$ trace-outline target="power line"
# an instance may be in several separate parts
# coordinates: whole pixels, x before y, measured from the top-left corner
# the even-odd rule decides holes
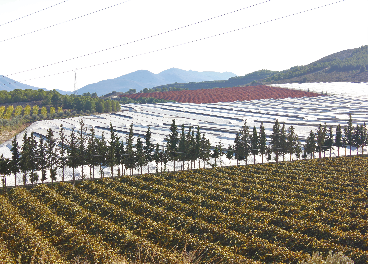
[[[42,9],[24,16],[18,18],[7,22],[2,24],[0,24],[0,26],[3,26],[19,20],[30,16],[46,10],[61,4],[66,2],[70,0],[66,0],[62,2],[56,4]]]
[[[258,23],[240,28],[217,34],[186,42],[159,49],[154,50],[122,58],[101,63],[99,63],[83,67],[77,68],[80,70],[104,65],[115,62],[122,61],[127,59],[134,58],[140,56],[170,49],[188,44],[195,43],[204,40],[216,37],[246,29],[272,22],[290,17],[291,17],[322,8],[330,6],[338,3],[346,1],[344,0],[340,0],[338,1],[313,8],[295,13],[277,18]],[[58,75],[71,72],[75,70],[69,70],[65,71],[56,73],[28,79],[22,80],[21,82],[27,81],[49,77]]]
[[[149,39],[162,35],[172,32],[195,25],[202,23],[231,14],[247,9],[253,7],[260,5],[264,3],[270,2],[272,0],[266,0],[266,1],[252,5],[242,8],[226,13],[196,22],[179,27],[163,32],[153,35],[132,41],[115,46],[100,50],[86,54],[53,63],[37,67],[31,69],[25,70],[10,74],[6,75],[7,77],[18,74],[35,70],[43,68],[73,60],[92,55],[120,47],[131,44],[141,41]]]
[[[28,35],[39,32],[43,30],[51,28],[59,25],[73,21],[90,15],[109,9],[127,2],[131,1],[132,0],[127,0],[111,6],[110,6],[94,11],[68,20],[48,26],[43,28],[39,29],[26,33],[6,39],[0,41],[0,43],[3,42]]]

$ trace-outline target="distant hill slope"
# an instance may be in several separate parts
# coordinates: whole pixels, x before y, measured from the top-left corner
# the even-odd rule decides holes
[[[301,66],[296,66],[286,70],[282,71],[259,70],[248,74],[244,76],[240,76],[229,78],[228,80],[184,83],[173,83],[154,87],[150,90],[161,90],[174,88],[172,87],[193,90],[199,89],[220,88],[239,86],[278,83],[289,83],[296,82],[300,83],[305,82],[368,82],[368,46],[363,46],[359,48],[350,49],[332,54],[318,60],[307,65]]]
[[[232,77],[227,80],[209,81],[200,82],[180,83],[173,83],[154,87],[150,90],[162,90],[176,88],[186,89],[193,90],[201,89],[222,88],[238,86],[243,86],[250,83],[255,84],[259,81],[274,75],[279,72],[275,71],[265,70],[260,70],[251,73],[244,76],[240,76]]]
[[[237,75],[229,72],[222,73],[206,71],[207,72],[188,71],[172,68],[156,74],[146,70],[141,70],[134,72],[112,79],[101,81],[97,83],[91,84],[77,90],[77,94],[81,94],[89,92],[92,93],[96,92],[100,96],[114,91],[119,92],[126,92],[131,89],[136,89],[137,93],[145,88],[151,88],[160,85],[177,82],[182,83],[218,80],[224,80]]]
[[[38,90],[41,89],[47,91],[49,91],[47,89],[43,88],[36,87],[21,83],[9,78],[2,75],[0,75],[0,91],[2,90],[9,91],[7,92],[17,89],[25,90],[26,89]],[[70,94],[73,92],[68,92],[56,89],[60,94]]]
[[[297,82],[301,83],[306,82],[368,82],[368,45],[358,48],[346,50],[329,55],[307,65],[301,66],[296,66],[278,73],[263,80],[263,83],[286,83]]]

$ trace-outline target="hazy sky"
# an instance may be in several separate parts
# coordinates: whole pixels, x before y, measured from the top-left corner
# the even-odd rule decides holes
[[[232,72],[238,75],[243,75],[259,69],[282,70],[295,66],[307,64],[332,53],[368,44],[367,0],[242,0],[104,0],[0,0],[0,74],[24,83],[42,88],[53,89],[72,90],[74,86],[74,71],[77,71],[76,89],[101,80],[114,78],[138,70],[148,70],[155,73],[174,67],[186,70],[205,71]],[[303,12],[317,7],[322,7],[311,11]],[[91,67],[90,66],[103,63],[103,65]],[[42,69],[26,71],[38,67]],[[104,10],[87,15],[100,9]],[[114,60],[118,62],[106,63]],[[73,59],[80,56],[84,58]]]

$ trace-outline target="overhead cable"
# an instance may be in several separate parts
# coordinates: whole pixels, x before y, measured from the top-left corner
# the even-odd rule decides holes
[[[3,42],[28,35],[39,32],[43,30],[51,28],[59,25],[73,21],[90,15],[106,10],[117,6],[130,1],[132,0],[126,0],[126,1],[103,8],[86,14],[70,19],[69,20],[58,23],[42,28],[32,31],[16,36],[5,39],[0,41],[0,43]]]
[[[70,0],[65,0],[61,2],[54,5],[52,5],[50,6],[37,11],[26,15],[13,20],[7,22],[2,24],[0,24],[0,26],[3,26],[19,20],[30,16],[46,10],[61,4],[66,2]]]
[[[78,68],[78,70],[85,69],[105,65],[111,63],[133,58],[140,56],[170,49],[184,45],[198,42],[204,40],[216,37],[246,29],[272,22],[290,17],[291,17],[322,8],[330,6],[338,3],[346,1],[344,0],[340,0],[338,1],[313,8],[295,13],[277,18],[258,23],[240,28],[221,33],[186,42],[179,44],[174,45],[163,48],[150,51],[118,59],[105,62],[82,67]],[[71,72],[74,72],[75,69],[69,70],[52,74],[42,76],[34,78],[26,79],[19,82],[27,81],[44,78],[58,75]]]
[[[26,70],[21,71],[6,75],[7,77],[18,74],[35,70],[43,68],[62,63],[69,61],[70,61],[99,53],[131,44],[141,41],[149,39],[165,34],[172,32],[195,25],[205,22],[231,14],[253,7],[257,6],[264,3],[270,2],[272,0],[266,0],[266,1],[252,5],[229,12],[216,16],[193,23],[189,24],[166,31],[139,39],[111,47],[96,51],[64,60],[37,67]]]

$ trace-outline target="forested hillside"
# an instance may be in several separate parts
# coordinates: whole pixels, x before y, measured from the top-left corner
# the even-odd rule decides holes
[[[368,66],[368,45],[359,48],[346,50],[332,54],[307,65],[301,66],[296,66],[278,73],[263,80],[266,83],[278,83],[301,82],[340,82],[338,81],[347,82],[368,82],[368,74],[367,70]]]
[[[217,81],[182,83],[176,83],[159,86],[143,91],[146,92],[167,91],[175,88],[178,89],[186,89],[191,90],[202,89],[219,88],[239,86],[277,83],[308,82],[368,82],[368,45],[358,48],[346,50],[329,55],[307,65],[301,66],[295,66],[289,69],[282,71],[261,70],[253,72],[243,76],[232,77],[227,80]]]

